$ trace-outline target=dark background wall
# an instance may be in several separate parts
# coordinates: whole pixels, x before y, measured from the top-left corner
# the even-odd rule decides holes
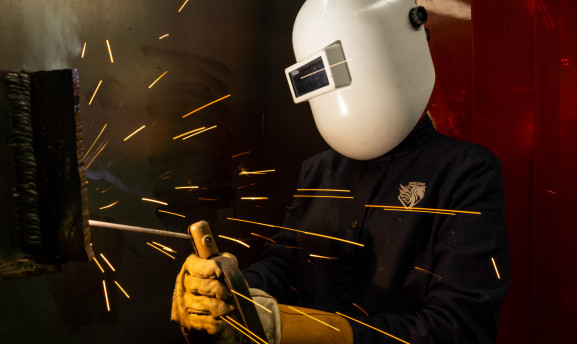
[[[294,63],[290,35],[294,18],[303,1],[189,1],[178,14],[183,1],[63,1],[3,0],[0,16],[0,69],[29,71],[68,68],[79,68],[86,149],[93,143],[104,125],[108,124],[99,141],[111,139],[89,169],[90,218],[133,225],[184,231],[187,225],[199,219],[211,219],[215,233],[243,239],[251,248],[220,239],[220,249],[235,253],[244,267],[257,257],[263,242],[249,233],[272,234],[272,230],[242,225],[226,220],[226,216],[280,225],[285,208],[290,204],[300,161],[326,148],[315,127],[307,104],[293,105],[283,74],[284,67]],[[576,116],[570,103],[576,94],[575,50],[577,39],[572,16],[577,6],[571,0],[516,0],[510,1],[420,0],[430,11],[431,49],[438,74],[430,108],[439,131],[451,136],[483,144],[502,159],[507,196],[507,218],[511,250],[512,282],[500,323],[500,343],[574,342],[577,337],[570,328],[577,318],[577,286],[573,248],[575,244],[574,217],[576,182]],[[184,258],[192,251],[189,241],[95,229],[92,238],[96,255],[103,253],[117,268],[102,273],[94,263],[67,263],[59,274],[0,282],[0,341],[15,343],[178,343],[183,341],[169,320],[173,281]],[[183,142],[171,138],[197,127],[213,125],[217,128]],[[154,240],[178,250],[175,261],[145,244]],[[229,98],[185,118],[181,116],[229,93]],[[111,311],[106,310],[102,287],[103,278],[109,286]],[[143,196],[168,201],[168,208],[140,201]],[[239,171],[276,170],[266,175],[240,176]],[[200,190],[176,192],[174,186],[199,185]],[[146,128],[125,143],[122,139],[144,124]],[[185,219],[157,212],[160,208],[186,215]],[[266,201],[241,201],[242,196],[269,197]],[[131,296],[127,299],[113,283],[118,281]],[[109,40],[115,63],[110,62],[105,40]],[[91,105],[87,105],[101,79],[102,83]],[[169,72],[151,88],[147,87],[165,71]],[[84,41],[87,45],[84,58],[80,57]],[[99,209],[118,200],[112,208]]]

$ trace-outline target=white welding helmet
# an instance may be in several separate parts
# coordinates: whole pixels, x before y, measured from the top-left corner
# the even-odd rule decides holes
[[[367,160],[378,157],[390,151],[409,135],[424,111],[431,95],[435,78],[434,69],[423,24],[426,20],[426,11],[421,7],[417,7],[414,0],[307,0],[298,14],[293,29],[293,47],[298,63],[284,70],[295,102],[309,101],[317,128],[324,139],[334,150],[352,159]]]

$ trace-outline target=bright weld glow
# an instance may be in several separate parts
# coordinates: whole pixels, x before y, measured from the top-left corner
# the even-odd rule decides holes
[[[184,118],[207,107],[214,104],[231,96],[229,93],[228,95],[227,95],[209,103],[194,110],[182,116],[182,118]]]
[[[134,135],[146,127],[144,124],[143,126],[142,126],[138,129],[136,130],[128,136],[123,140],[124,142],[131,138]]]
[[[160,40],[169,36],[169,34],[166,34],[161,36],[158,38]]]
[[[240,296],[245,299],[253,303],[257,306],[258,306],[263,309],[272,314],[272,311],[260,304],[242,294],[234,290],[230,290],[230,291],[239,296]]]
[[[108,40],[106,40],[106,42],[108,49],[110,57],[111,63],[115,63],[114,62],[112,54],[110,45]]]
[[[319,70],[318,70],[301,77],[300,79],[303,79],[320,72],[325,70],[327,68],[323,68]],[[341,61],[332,65],[329,66],[329,68],[335,66],[345,63],[348,61],[352,60],[350,59],[346,59],[348,60]]]
[[[162,210],[158,210],[158,212],[164,213],[172,215],[177,216],[184,218],[186,218],[186,216],[181,214],[171,212]]]
[[[337,314],[346,318],[354,321],[372,329],[384,334],[401,342],[406,344],[410,344],[410,343],[392,335],[379,329],[365,323],[353,318],[343,314],[339,312],[334,312]]]
[[[261,238],[269,241],[273,243],[276,243],[276,241],[274,240],[261,235],[254,233],[251,232],[250,234]]]
[[[175,190],[184,189],[199,189],[199,186],[183,186],[179,187],[175,187]]]
[[[105,280],[101,281],[103,282],[103,288],[105,296],[106,303],[107,307],[107,310],[110,311],[109,299],[108,298],[106,285]]]
[[[82,53],[81,54],[81,58],[83,59],[85,54],[86,46],[87,42],[85,41],[83,45]]]
[[[207,127],[200,127],[202,128],[198,128],[187,132],[179,135],[175,137],[173,137],[173,140],[175,140],[179,138],[183,137],[195,132],[205,129]]]
[[[115,271],[115,269],[112,265],[102,253],[100,253],[100,255],[107,264],[111,269],[113,271]]]
[[[352,303],[352,305],[356,307],[368,317],[369,315],[364,309],[355,303]]]
[[[102,80],[100,80],[90,100],[88,105],[90,106],[102,82]]]
[[[173,253],[177,253],[176,251],[169,247],[159,243],[153,241],[152,243],[156,245],[169,252]]]
[[[229,316],[228,315],[224,317],[228,320],[226,320],[222,317],[220,318],[226,321],[226,322],[241,332],[252,340],[257,343],[260,343],[257,341],[259,341],[263,344],[268,344],[268,343],[259,337],[247,328]],[[249,333],[250,335],[246,334]],[[252,335],[253,337],[249,336]],[[253,339],[256,338],[257,340]]]
[[[422,271],[434,276],[438,278],[439,280],[443,278],[442,277],[433,273],[429,271],[415,266],[414,269]]]
[[[101,147],[98,151],[85,165],[85,169],[88,169],[94,161],[100,154],[110,141],[110,139],[108,139]]]
[[[163,74],[162,72],[162,76],[161,74],[155,81],[151,83],[149,87],[148,87],[149,89],[154,86],[154,84],[158,82],[167,72],[166,70]]]
[[[341,192],[350,193],[350,190],[332,189],[297,189],[297,191],[302,192]]]
[[[159,248],[154,245],[150,244],[152,243],[146,242],[146,244],[152,247],[166,255],[173,259],[175,259],[175,257],[171,255]]]
[[[319,258],[333,260],[338,259],[338,257],[330,257],[324,256],[313,254],[309,254],[309,256],[315,258]]]
[[[346,196],[338,196],[320,195],[293,195],[293,197],[298,198],[329,198],[348,199],[354,199],[354,197]]]
[[[241,200],[268,200],[268,197],[241,197]]]
[[[501,279],[496,263],[493,257],[491,259],[495,270],[497,275],[498,279]]]
[[[320,320],[295,308],[290,306],[286,306],[289,308],[310,318],[331,328],[335,330],[340,332],[340,330],[339,329]]]
[[[100,207],[99,209],[101,210],[109,208],[117,204],[120,201],[117,201],[113,203],[106,206]],[[102,192],[108,191],[106,190]]]
[[[294,229],[278,226],[267,224],[244,220],[233,218],[227,218],[227,220],[237,221],[242,222],[260,225],[263,226],[282,229],[293,231],[308,235],[321,237],[325,238],[339,241],[355,245],[362,247],[364,247],[364,245],[359,243],[325,235]]]
[[[130,298],[130,297],[127,292],[123,289],[117,281],[115,281],[115,283],[120,290],[125,294],[126,298]]]
[[[185,0],[181,7],[179,8],[178,13],[182,12],[181,11],[187,3],[188,1],[189,0]]]
[[[481,212],[468,211],[452,210],[447,209],[429,208],[419,208],[417,207],[407,208],[400,206],[393,206],[371,205],[365,205],[365,207],[387,208],[388,209],[402,209],[416,211],[431,211],[449,213],[455,213],[470,214],[481,215]]]
[[[238,174],[241,175],[250,175],[254,174],[259,175],[265,174],[271,172],[275,172],[275,170],[263,170],[259,171],[251,171],[253,172],[246,171],[242,171]]]
[[[103,274],[104,273],[105,273],[104,269],[102,267],[99,263],[97,259],[96,258],[95,256],[93,259]]]
[[[217,127],[217,125],[214,125],[214,126],[207,128],[192,134],[183,138],[182,140],[185,140],[196,135],[203,133],[209,130],[213,129]]]
[[[104,131],[107,126],[107,122],[103,127],[99,134],[92,144],[87,152],[85,153],[84,158],[85,160],[88,154],[91,150],[95,144],[98,140],[101,135]]]
[[[240,153],[235,155],[230,158],[233,158],[238,157],[246,154],[250,154],[252,152],[248,151],[246,152]]]
[[[218,237],[225,239],[227,239],[238,243],[247,247],[248,248],[250,248],[250,246],[242,241],[237,239],[236,239],[221,235],[218,235]]]
[[[143,202],[144,201],[160,204],[163,205],[168,206],[168,203],[152,199],[146,198],[142,198]]]

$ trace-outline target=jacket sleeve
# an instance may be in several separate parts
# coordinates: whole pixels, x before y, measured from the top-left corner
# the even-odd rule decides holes
[[[413,344],[428,343],[496,343],[499,310],[509,285],[509,260],[508,243],[504,219],[504,199],[500,165],[499,160],[490,154],[474,161],[456,167],[457,172],[451,177],[452,184],[443,191],[450,201],[451,210],[479,210],[481,214],[465,214],[459,213],[453,216],[439,215],[433,233],[436,240],[433,255],[432,273],[439,278],[431,276],[422,308],[410,314],[397,314],[389,313],[363,318],[355,318],[388,333],[384,334],[351,320],[354,336],[354,343],[409,343]]]

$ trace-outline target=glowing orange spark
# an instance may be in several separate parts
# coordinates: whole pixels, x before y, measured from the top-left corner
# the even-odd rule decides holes
[[[103,127],[99,134],[92,144],[87,152],[85,153],[84,158],[85,160],[90,151],[98,140],[101,135],[104,131],[107,126],[107,122]]]
[[[112,265],[102,253],[100,253],[100,255],[107,264],[111,269],[113,271],[115,271],[114,267]]]
[[[252,153],[249,151],[245,151],[247,152],[240,153],[233,156],[230,158],[233,158],[247,154]]]
[[[241,200],[268,200],[268,197],[241,197]]]
[[[187,3],[188,1],[189,0],[185,0],[181,7],[179,8],[178,13],[182,12],[181,11]]]
[[[184,215],[163,210],[158,210],[158,212],[164,213],[172,215],[177,216],[184,218],[186,218],[186,216]]]
[[[207,107],[216,103],[231,96],[229,93],[228,95],[227,95],[209,103],[194,110],[182,116],[182,118],[184,118]]]
[[[144,201],[160,204],[163,205],[168,206],[168,203],[152,199],[146,198],[142,198],[143,202]]]
[[[146,242],[146,244],[152,247],[166,255],[173,259],[175,259],[175,257],[162,250],[154,245],[150,244],[152,243]]]
[[[324,256],[313,254],[309,254],[310,257],[317,258],[327,259],[331,260],[338,259],[338,257],[330,257]]]
[[[323,68],[318,70],[301,77],[300,79],[303,79],[320,72],[326,69],[327,68]],[[347,62],[348,61],[352,60],[350,59],[346,59],[348,60],[341,61],[332,65],[328,66],[331,67],[336,66]]]
[[[410,344],[410,343],[403,340],[390,334],[372,326],[353,318],[343,314],[339,312],[335,312],[335,313],[348,319],[352,320],[370,328],[386,335],[401,342],[406,344]]]
[[[154,84],[160,80],[166,73],[167,75],[167,71],[163,72],[165,73],[161,73],[163,74],[159,76],[155,81],[150,84],[148,88],[150,89],[150,88],[154,86]]]
[[[310,318],[331,328],[335,330],[340,332],[341,331],[337,328],[324,322],[319,319],[314,317],[299,310],[293,307],[289,306],[286,306],[289,308]]]
[[[339,196],[321,195],[293,195],[293,197],[298,198],[328,198],[347,199],[354,199],[354,197],[346,196]]]
[[[284,248],[293,249],[299,249],[299,250],[303,248],[292,246],[284,246]]]
[[[125,138],[124,139],[123,141],[125,142],[126,141],[132,137],[134,135],[146,127],[144,124],[143,126],[142,126],[138,129]]]
[[[267,240],[271,242],[276,243],[276,241],[272,239],[266,237],[255,233],[250,233],[250,234],[261,238]]]
[[[180,187],[175,187],[175,190],[184,189],[188,189],[190,190],[195,189],[199,189],[199,186],[182,186]]]
[[[236,329],[254,342],[258,344],[268,344],[268,343],[249,330],[249,329],[237,322],[232,318],[228,316],[221,317],[221,319]]]
[[[230,291],[239,296],[240,296],[245,299],[251,302],[265,310],[270,313],[272,313],[272,311],[260,304],[242,294],[234,290],[230,290]]]
[[[350,190],[334,189],[297,189],[297,191],[302,192],[341,192],[350,193]]]
[[[162,178],[167,175],[171,173],[172,171],[173,170],[169,170],[165,172],[158,177],[161,178]]]
[[[364,245],[359,243],[325,235],[294,229],[278,226],[251,221],[232,218],[226,218],[229,220],[237,221],[242,222],[260,225],[263,226],[282,229],[293,231],[308,235],[321,237],[325,238],[339,241],[359,246],[364,247]]]
[[[106,40],[106,42],[108,49],[110,57],[111,63],[115,63],[114,62],[111,50],[110,44],[108,40]]]
[[[105,296],[106,303],[107,307],[107,310],[110,311],[109,299],[108,298],[106,285],[105,280],[101,281],[103,282],[103,288]]]
[[[158,39],[160,40],[169,36],[168,32],[167,34],[165,34],[159,37]]]
[[[100,80],[90,100],[88,105],[90,106],[102,82],[102,80]]]
[[[130,297],[127,292],[123,289],[117,281],[115,281],[115,283],[120,290],[125,294],[126,298],[130,298]]]
[[[373,205],[365,205],[365,207],[368,207],[383,208],[387,210],[392,210],[397,209],[413,211],[421,211],[425,212],[429,211],[434,212],[448,213],[449,214],[454,213],[473,214],[477,215],[481,215],[481,212],[470,211],[450,210],[446,209],[430,208],[419,208],[417,207],[407,208],[399,206],[393,206]]]
[[[176,253],[177,253],[176,251],[169,247],[159,243],[153,241],[152,243],[160,247],[169,252]]]
[[[217,127],[217,125],[214,125],[214,126],[204,129],[190,135],[183,138],[182,140],[185,140],[196,135],[203,133],[209,130],[213,129]]]
[[[414,269],[422,271],[434,276],[438,278],[439,280],[443,278],[442,277],[433,273],[429,271],[415,266]]]
[[[297,293],[301,294],[300,293],[300,291],[295,288],[294,287],[289,285],[289,288],[296,292]]]
[[[227,239],[238,243],[247,247],[248,248],[250,248],[250,246],[242,241],[237,239],[236,239],[221,235],[218,235],[218,237],[225,239]]]
[[[107,145],[109,143],[110,139],[108,139],[101,147],[94,155],[85,165],[85,169],[88,169],[94,161],[100,154]]]
[[[85,53],[86,45],[86,43],[87,45],[86,40],[83,45],[82,54],[81,52],[81,57],[83,60]]]
[[[242,171],[238,174],[241,175],[250,175],[254,174],[259,175],[265,174],[271,172],[275,172],[275,170],[263,170],[259,171],[251,171],[253,172],[246,171]]]
[[[257,184],[256,183],[252,183],[247,185],[245,185],[237,188],[240,189],[245,188],[249,186],[253,186]]]
[[[175,137],[173,137],[173,140],[175,140],[184,136],[186,136],[192,133],[205,129],[207,127],[200,127],[202,128],[198,128],[187,132],[179,135]]]
[[[112,184],[111,186],[101,191],[102,194],[110,190],[114,187]]]
[[[198,200],[213,201],[218,201],[218,199],[206,198],[198,198]]]
[[[369,315],[365,310],[355,303],[351,303],[354,304],[352,305],[356,307],[368,317]]]
[[[555,194],[556,196],[557,193],[551,190],[545,190],[548,192],[552,194]]]
[[[103,273],[105,273],[104,269],[102,267],[97,260],[96,257],[93,257],[93,259],[99,268],[102,272]]]
[[[497,275],[498,279],[500,279],[500,275],[495,261],[493,257],[491,259],[495,270]]]
[[[100,207],[99,209],[101,210],[109,208],[117,204],[120,201],[117,201],[113,203],[106,206]],[[106,190],[102,192],[108,191]]]

